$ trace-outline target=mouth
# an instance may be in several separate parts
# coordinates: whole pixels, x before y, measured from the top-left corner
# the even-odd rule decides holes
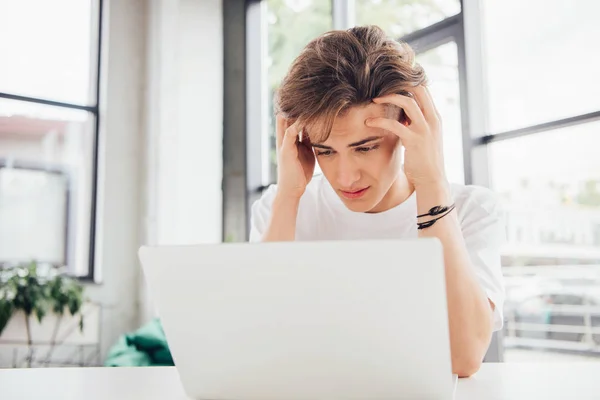
[[[367,191],[370,187],[367,187],[362,189],[354,191],[348,191],[340,190],[340,192],[345,198],[350,199],[357,199],[363,196]]]

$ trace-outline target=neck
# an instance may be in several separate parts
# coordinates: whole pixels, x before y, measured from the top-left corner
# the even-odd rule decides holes
[[[377,213],[386,211],[399,205],[406,201],[413,193],[415,189],[413,185],[408,180],[405,174],[401,172],[393,183],[384,197],[373,209],[368,212],[373,213]]]

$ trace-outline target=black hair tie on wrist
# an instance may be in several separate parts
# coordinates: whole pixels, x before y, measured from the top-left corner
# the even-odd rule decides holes
[[[428,213],[416,216],[418,217],[416,218],[421,218],[427,216],[435,216],[443,214],[451,208],[455,207],[455,204],[453,204],[449,206],[436,206],[430,209]]]
[[[446,212],[439,216],[429,221],[419,223],[418,221],[417,226],[419,231],[420,230],[428,228],[432,226],[439,220],[443,218],[447,215],[451,213],[455,208],[455,207],[454,203],[452,206],[447,207],[437,206],[441,208],[438,209],[445,209],[445,210],[441,212]],[[422,216],[430,215],[431,214],[426,214]],[[433,209],[438,207],[434,207]]]

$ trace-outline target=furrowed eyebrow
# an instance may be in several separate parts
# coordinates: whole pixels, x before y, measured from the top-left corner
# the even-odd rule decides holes
[[[356,142],[352,143],[348,145],[349,148],[362,146],[363,145],[380,139],[384,136],[372,136]],[[311,147],[328,150],[333,150],[333,148],[329,146],[323,144],[313,143]]]
[[[317,148],[329,150],[333,150],[333,148],[332,147],[321,144],[314,143],[313,142],[312,147]]]
[[[381,139],[384,136],[373,136],[350,144],[349,143],[348,147],[356,147],[361,146],[370,142]]]

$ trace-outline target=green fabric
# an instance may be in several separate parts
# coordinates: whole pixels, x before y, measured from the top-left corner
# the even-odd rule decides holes
[[[173,366],[174,364],[162,326],[158,319],[153,319],[152,321],[138,329],[137,331],[121,336],[112,348],[111,348],[105,361],[105,366],[114,367],[157,366]]]

